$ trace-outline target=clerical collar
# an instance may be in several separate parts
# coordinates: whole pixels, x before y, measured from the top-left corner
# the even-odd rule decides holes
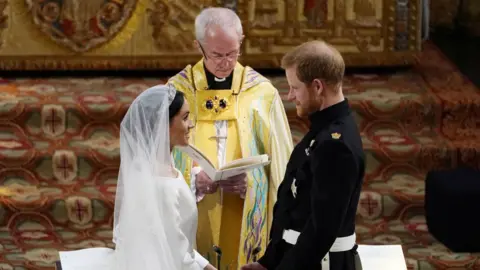
[[[218,78],[213,75],[205,66],[205,64],[203,65],[206,76],[208,87],[208,89],[213,90],[224,90],[231,89],[232,85],[233,77],[233,71],[228,77],[224,78]]]
[[[323,110],[312,113],[309,118],[311,125],[311,129],[316,129],[321,128],[329,124],[335,120],[345,116],[352,112],[347,99],[346,98],[341,102],[333,105]]]

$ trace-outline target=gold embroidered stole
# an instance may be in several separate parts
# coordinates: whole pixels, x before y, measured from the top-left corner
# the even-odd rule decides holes
[[[243,68],[234,70],[232,89],[220,90],[208,90],[206,84],[206,77],[203,72],[203,64],[200,71],[196,65],[193,74],[198,75],[194,79],[196,88],[195,95],[196,124],[195,131],[195,144],[211,161],[218,168],[218,138],[215,123],[222,120],[227,121],[227,130],[225,148],[225,163],[242,157],[237,120],[238,111],[237,100],[243,74]],[[236,269],[241,231],[244,201],[237,194],[227,194],[218,189],[217,193],[205,196],[198,206],[199,216],[197,234],[197,248],[201,254],[212,254],[212,245],[220,246],[222,252],[222,265],[231,264],[231,269]],[[217,260],[210,260],[215,266]]]

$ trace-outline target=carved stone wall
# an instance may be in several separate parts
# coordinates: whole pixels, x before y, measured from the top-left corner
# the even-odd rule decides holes
[[[397,65],[410,64],[421,47],[420,30],[421,0],[175,0],[24,0],[12,1],[0,0],[0,69],[83,69],[152,68],[179,69],[198,60],[201,54],[193,47],[194,33],[194,19],[201,9],[208,6],[224,6],[234,9],[242,20],[246,37],[242,50],[241,63],[257,68],[278,68],[281,57],[292,47],[313,39],[323,39],[337,47],[343,54],[348,66]],[[6,26],[8,15],[10,24]]]

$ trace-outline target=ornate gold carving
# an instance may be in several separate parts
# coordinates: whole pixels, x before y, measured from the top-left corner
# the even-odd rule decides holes
[[[304,9],[303,13],[307,20],[307,23],[310,28],[314,28],[321,27],[324,25],[327,20],[328,12],[328,1],[326,0],[305,0],[304,3]]]
[[[355,0],[353,8],[356,16],[356,23],[361,26],[374,27],[380,27],[380,25],[377,21],[376,16],[376,9],[377,9],[376,5],[375,0]]]
[[[170,52],[189,53],[197,53],[194,43],[195,37],[194,25],[195,17],[199,14],[202,9],[212,6],[222,6],[236,10],[240,17],[243,10],[238,10],[238,1],[234,0],[179,0],[175,1],[169,0],[152,0],[152,8],[149,9],[149,21],[153,28],[152,36],[155,42],[156,47],[163,52],[170,53]],[[275,0],[266,0],[270,2]]]
[[[268,15],[280,19],[268,27],[254,23],[267,12],[257,0],[249,6],[247,13],[254,14],[253,18],[249,14],[249,19],[247,39],[247,51],[253,54],[262,55],[273,52],[278,53],[284,53],[291,47],[313,39],[323,39],[336,47],[343,53],[379,53],[383,52],[390,53],[401,50],[415,52],[420,49],[420,30],[416,21],[418,16],[421,12],[419,0],[412,0],[408,2],[406,22],[402,21],[404,17],[400,17],[396,14],[397,0],[276,0],[276,7],[271,7],[268,11]],[[397,33],[401,24],[408,25],[408,37],[397,37]],[[400,39],[407,40],[401,44],[407,44],[407,50],[404,45],[397,46]],[[276,14],[271,13],[276,10]]]
[[[264,0],[260,1],[256,1],[255,6],[256,4],[255,13],[255,20],[251,23],[256,27],[263,28],[267,29],[270,28],[276,24],[277,22],[276,16],[278,11],[276,0]]]
[[[246,37],[242,50],[241,63],[256,68],[278,68],[283,55],[294,46],[311,39],[322,39],[332,44],[340,50],[348,66],[363,66],[404,65],[413,63],[416,52],[420,50],[421,45],[419,23],[421,11],[420,0],[409,0],[404,10],[399,7],[400,0],[375,0],[375,16],[381,27],[360,26],[356,21],[355,0],[326,0],[326,7],[320,17],[326,14],[321,21],[311,21],[314,13],[305,11],[306,0],[269,0],[263,1],[203,0],[135,0],[136,8],[120,33],[98,48],[89,52],[87,59],[81,55],[72,55],[65,51],[55,53],[50,46],[37,50],[33,56],[21,53],[11,53],[13,46],[0,57],[0,69],[22,70],[117,69],[133,68],[140,69],[180,69],[199,60],[200,55],[193,47],[194,34],[193,29],[195,17],[203,7],[225,5],[237,10],[242,20]],[[63,5],[58,4],[59,10],[53,4],[68,2],[82,4],[77,0],[43,0],[46,16],[37,18],[49,18],[58,13],[67,14]],[[21,21],[31,19],[30,14],[21,13],[26,6],[22,0],[19,6],[10,13],[14,18],[8,20]],[[40,36],[31,35],[37,44],[48,41],[39,30]],[[25,40],[11,40],[7,45],[28,42]],[[27,21],[22,29],[28,30],[35,26]],[[36,3],[36,7],[40,9],[40,0],[24,0]],[[136,44],[146,44],[140,49],[134,50]],[[153,26],[153,38],[148,22],[148,18]],[[113,12],[106,18],[114,18],[117,13]],[[150,9],[149,14],[145,13],[147,3]],[[322,4],[322,1],[313,1],[314,4]],[[115,0],[103,0],[111,4]],[[41,12],[32,9],[31,14]],[[54,28],[47,28],[52,33]],[[85,18],[84,14],[77,18]],[[1,4],[7,0],[0,0]]]
[[[137,0],[25,0],[30,10],[33,21],[40,29],[44,33],[56,42],[67,47],[73,51],[79,53],[88,51],[95,47],[107,42],[119,32],[126,23],[134,10]]]
[[[132,38],[133,34],[139,30],[139,27],[143,20],[146,13],[147,5],[150,5],[150,0],[137,0],[136,6],[130,17],[124,26],[123,26],[121,31],[117,33],[114,37],[100,47],[96,49],[94,49],[95,53],[100,54],[107,54],[111,52],[128,43]]]
[[[154,0],[152,7],[149,11],[149,18],[150,22],[153,27],[153,31],[152,36],[158,49],[159,49],[163,52],[196,52],[194,45],[195,36],[194,25],[195,18],[203,8],[216,4],[216,0],[206,0],[202,1],[188,0],[179,0],[175,1],[163,0]]]
[[[275,44],[276,40],[274,37],[258,37],[254,39],[252,39],[250,40],[250,44],[253,46],[257,47],[263,52],[270,52]]]
[[[8,0],[0,0],[0,49],[2,46],[4,41],[3,38],[3,31],[7,28],[8,24],[8,16],[6,13],[6,8],[8,4]]]
[[[142,56],[107,57],[109,56],[87,58],[83,57],[59,56],[53,56],[46,58],[42,56],[4,56],[0,57],[0,70],[90,70],[94,69],[101,70],[112,70],[129,68],[142,69],[180,69],[199,60],[199,55],[192,55],[179,57],[178,55],[156,56],[158,57]],[[343,55],[346,65],[351,67],[371,65],[373,66],[408,65],[414,63],[416,54],[411,52],[387,53],[384,52],[380,53],[344,53]],[[251,66],[257,68],[278,68],[283,54],[267,54],[262,56],[254,55],[242,55],[240,60],[242,64]]]

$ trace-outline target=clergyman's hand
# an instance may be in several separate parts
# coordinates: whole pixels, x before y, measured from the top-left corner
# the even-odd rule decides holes
[[[241,270],[266,270],[268,269],[262,266],[262,265],[257,262],[253,263],[247,264],[241,267]]]
[[[222,189],[226,192],[239,194],[241,198],[245,198],[245,196],[247,188],[247,181],[246,174],[244,173],[239,175],[231,177],[225,180],[218,181],[219,184]]]
[[[218,269],[213,266],[214,265],[209,264],[203,269],[206,270],[216,270]]]
[[[197,191],[203,194],[212,194],[216,192],[218,188],[218,184],[210,179],[210,178],[202,169],[196,176],[195,182]]]

